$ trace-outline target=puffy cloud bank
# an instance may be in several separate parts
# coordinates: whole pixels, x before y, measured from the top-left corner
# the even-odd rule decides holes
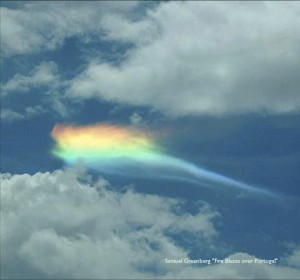
[[[230,264],[222,264],[207,266],[166,264],[164,259],[189,258],[189,251],[173,239],[176,234],[184,234],[193,240],[201,241],[204,246],[213,246],[217,232],[213,221],[220,215],[204,203],[200,204],[198,213],[191,214],[184,208],[184,202],[180,200],[139,193],[129,189],[118,191],[112,187],[103,179],[94,182],[85,174],[73,169],[42,173],[15,175],[1,174],[1,278],[82,278],[106,279],[111,278],[214,278],[296,278],[300,275],[299,264],[299,249],[287,258],[285,267],[265,264],[242,265]],[[245,259],[253,257],[245,253],[237,253],[228,257],[236,259]]]
[[[171,115],[206,114],[213,115],[255,112],[285,113],[298,111],[300,106],[299,84],[300,66],[298,57],[300,32],[299,3],[293,2],[173,2],[161,3],[161,4],[147,12],[139,21],[126,18],[117,18],[112,15],[106,17],[103,25],[109,39],[134,45],[120,65],[115,65],[96,59],[92,61],[85,71],[71,82],[69,93],[72,97],[88,98],[97,97],[104,100],[135,105],[147,105]],[[134,29],[136,36],[131,36]]]
[[[89,52],[80,68],[84,70],[69,81],[63,81],[69,98],[73,100],[95,98],[107,101],[136,106],[149,106],[166,114],[178,116],[189,115],[217,115],[255,112],[284,113],[298,112],[300,105],[300,79],[299,49],[300,43],[299,19],[300,6],[299,2],[246,2],[221,2],[171,1],[158,3],[128,2],[124,4],[103,2],[83,3],[68,2],[28,3],[15,5],[15,8],[1,7],[1,49],[4,57],[42,53],[46,51],[59,50],[67,38],[75,38],[81,41],[80,54],[84,56]],[[99,46],[104,43],[112,48],[111,59],[107,60],[100,49],[92,47],[88,42],[95,42]],[[3,87],[7,90],[12,90],[18,85],[29,85],[28,81],[18,76]],[[6,111],[4,117],[21,118]]]
[[[3,174],[1,183],[2,211],[2,252],[3,272],[5,277],[13,276],[22,277],[23,271],[16,271],[16,267],[22,266],[26,271],[28,266],[42,273],[47,277],[69,278],[106,278],[129,277],[139,278],[154,275],[146,271],[155,268],[165,271],[163,257],[175,258],[177,256],[187,257],[187,252],[179,246],[175,242],[169,235],[185,231],[209,241],[216,233],[212,220],[217,214],[211,211],[208,206],[203,206],[196,215],[182,211],[181,201],[152,195],[140,194],[130,190],[122,193],[107,189],[105,180],[100,180],[92,185],[81,182],[73,170],[65,171],[58,170],[52,173],[37,173],[31,176],[26,174],[20,175]]]

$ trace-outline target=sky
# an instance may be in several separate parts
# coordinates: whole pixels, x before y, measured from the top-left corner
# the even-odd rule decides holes
[[[300,3],[285,1],[221,2],[209,1],[1,1],[1,241],[1,279],[300,279],[300,59]]]

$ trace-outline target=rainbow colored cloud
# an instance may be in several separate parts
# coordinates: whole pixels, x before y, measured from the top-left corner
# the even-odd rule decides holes
[[[205,186],[214,184],[230,186],[246,190],[270,194],[270,192],[264,189],[254,187],[249,185],[205,169],[199,167],[193,164],[166,154],[165,150],[158,145],[157,136],[155,132],[138,129],[132,127],[106,124],[97,124],[85,126],[81,126],[57,124],[54,127],[51,134],[56,143],[52,153],[70,165],[74,165],[81,162],[89,168],[96,170],[113,174],[117,174],[150,177],[179,179],[192,182],[202,186]]]

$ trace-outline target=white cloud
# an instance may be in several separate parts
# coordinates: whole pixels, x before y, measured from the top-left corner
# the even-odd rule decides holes
[[[193,215],[184,211],[182,201],[151,195],[137,193],[131,190],[122,193],[107,189],[107,182],[100,180],[93,184],[87,180],[87,176],[81,175],[75,170],[63,171],[59,170],[52,173],[37,173],[31,176],[26,174],[18,175],[2,174],[1,181],[1,237],[2,247],[1,251],[2,271],[4,277],[22,278],[24,271],[34,270],[27,278],[35,278],[35,273],[42,273],[43,277],[74,278],[135,278],[154,277],[151,268],[164,270],[163,257],[187,257],[188,252],[175,243],[168,233],[188,232],[197,238],[209,243],[217,233],[212,222],[217,214],[206,205],[199,209],[199,213]],[[19,266],[19,270],[14,266],[16,262]]]
[[[11,121],[19,120],[24,118],[24,115],[20,113],[14,111],[10,109],[4,108],[2,109],[1,110],[1,115],[0,115],[2,120]]]
[[[300,246],[295,246],[295,247],[291,255],[287,257],[287,262],[289,265],[300,269]]]
[[[156,26],[156,22],[148,19],[144,20],[134,21],[132,19],[117,15],[113,14],[106,14],[101,21],[101,25],[105,33],[105,38],[108,40],[113,40],[120,41],[126,43],[133,43],[136,45],[145,45],[151,42],[157,36],[158,26]]]
[[[33,87],[49,86],[53,88],[57,85],[59,81],[59,77],[57,73],[57,67],[55,63],[51,62],[42,62],[31,71],[28,75],[24,75],[16,74],[13,78],[8,81],[2,86],[3,96],[4,96],[12,92],[25,92],[29,91]]]
[[[129,120],[130,119],[131,124],[136,125],[137,125],[141,124],[143,120],[141,116],[136,112],[135,112],[130,116]]]
[[[7,59],[7,66],[11,56],[18,55],[26,55],[39,53],[43,53],[48,50],[53,50],[60,47],[63,43],[65,39],[75,36],[84,42],[91,40],[99,41],[106,40],[106,29],[110,27],[100,22],[106,22],[109,16],[122,20],[134,10],[139,4],[139,2],[133,1],[127,3],[117,2],[91,2],[87,3],[73,2],[63,2],[51,1],[42,3],[40,2],[29,1],[22,4],[16,4],[14,8],[0,7],[1,17],[1,53],[4,59]],[[1,119],[4,121],[12,121],[23,120],[36,115],[47,112],[54,113],[60,117],[65,117],[69,115],[72,110],[67,103],[71,101],[64,98],[64,83],[59,75],[57,65],[51,61],[42,61],[28,73],[24,74],[17,74],[5,83],[1,85],[2,93],[1,98],[6,98],[8,99],[17,94],[27,92],[32,95],[32,89],[38,89],[41,93],[41,97],[37,102],[36,98],[31,98],[32,102],[28,106],[21,99],[19,103],[14,98],[12,102],[8,101],[2,103]],[[44,110],[36,110],[41,107]],[[36,109],[34,115],[32,109]]]
[[[1,108],[0,117],[2,121],[9,122],[26,119],[40,114],[45,113],[45,109],[38,105],[38,106],[33,107],[29,106],[25,108],[24,112],[21,113],[7,108]]]
[[[2,98],[1,119],[4,121],[9,122],[27,119],[36,116],[49,112],[54,112],[60,116],[65,116],[68,114],[68,110],[63,101],[64,97],[61,93],[61,89],[63,85],[61,78],[58,72],[57,65],[51,61],[46,62],[44,61],[35,67],[26,75],[16,74],[1,87],[2,91],[1,100]],[[24,103],[22,97],[26,100]]]
[[[69,97],[89,98],[95,96],[105,100],[134,105],[146,105],[172,115],[203,114],[219,114],[253,112],[283,113],[298,111],[300,106],[299,85],[300,66],[298,60],[300,31],[298,27],[300,22],[298,15],[300,6],[297,2],[192,2],[171,2],[152,5],[141,15],[134,9],[143,3],[136,2],[116,3],[103,2],[99,3],[51,2],[44,3],[29,2],[15,9],[1,7],[1,50],[5,56],[34,53],[59,47],[66,38],[75,36],[84,41],[93,40],[113,41],[117,43],[131,43],[134,47],[123,56],[121,64],[116,65],[98,61],[99,57],[95,58],[83,73],[70,82]],[[12,84],[7,86],[8,90],[14,88]]]
[[[164,259],[188,258],[189,253],[187,249],[179,245],[169,234],[187,234],[196,241],[202,240],[202,246],[214,245],[214,238],[217,234],[213,221],[219,215],[206,204],[202,204],[198,213],[192,214],[185,211],[183,201],[154,195],[141,194],[131,190],[115,191],[104,178],[93,183],[88,175],[79,169],[72,169],[43,173],[15,175],[1,174],[1,261],[3,278],[72,278],[94,278],[98,279],[117,278],[128,278],[207,279],[299,279],[300,271],[298,267],[299,259],[297,248],[287,258],[280,260],[279,265],[257,264],[221,264],[205,266],[177,264],[165,264]],[[256,258],[246,253],[239,252],[226,257],[239,260]]]
[[[86,2],[82,3],[78,2],[64,2],[50,1],[46,3],[42,3],[31,1],[15,9],[10,9],[5,7],[1,7],[1,51],[5,57],[21,54],[29,54],[54,49],[60,46],[66,38],[73,36],[79,36],[86,40],[93,35],[100,36],[102,29],[100,23],[103,17],[106,13],[120,15],[130,13],[139,3],[135,1],[124,3],[118,2],[114,3],[106,2],[96,3]]]
[[[207,205],[203,204],[198,213],[192,215],[184,210],[183,201],[154,195],[141,194],[129,189],[121,192],[112,189],[107,181],[101,179],[94,183],[82,170],[71,169],[66,171],[61,170],[43,173],[15,175],[1,174],[1,278],[64,278],[68,279],[81,278],[105,279],[110,278],[128,278],[205,279],[249,279],[297,279],[300,274],[297,246],[290,256],[280,259],[279,265],[259,264],[213,264],[206,266],[178,264],[165,264],[164,258],[173,259],[188,258],[188,250],[180,246],[169,234],[174,233],[184,234],[197,241],[202,240],[203,246],[214,243],[214,238],[217,234],[212,221],[219,215]],[[226,257],[235,260],[254,259],[255,256],[239,252]]]
[[[69,93],[71,97],[89,98],[95,96],[105,100],[134,105],[149,105],[168,114],[178,115],[195,114],[219,114],[253,112],[285,113],[299,110],[300,104],[299,85],[300,66],[298,57],[300,41],[299,19],[300,5],[296,2],[175,2],[160,3],[156,8],[149,10],[139,21],[128,18],[120,20],[111,16],[103,24],[107,32],[107,37],[115,40],[131,42],[135,45],[122,63],[117,66],[96,60],[91,62],[85,71],[71,82]],[[125,28],[120,31],[120,26],[124,24]]]

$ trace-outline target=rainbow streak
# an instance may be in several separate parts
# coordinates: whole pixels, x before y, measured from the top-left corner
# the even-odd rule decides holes
[[[162,149],[155,143],[155,134],[144,131],[138,130],[128,127],[124,127],[106,124],[95,124],[97,125],[83,126],[55,125],[51,134],[56,142],[56,145],[52,152],[56,156],[64,160],[67,164],[72,165],[82,161],[87,167],[108,173],[132,175],[141,176],[172,178],[179,178],[203,185],[213,182],[246,190],[270,194],[268,190],[253,187],[249,185],[227,177],[198,167],[181,159],[166,155]]]

